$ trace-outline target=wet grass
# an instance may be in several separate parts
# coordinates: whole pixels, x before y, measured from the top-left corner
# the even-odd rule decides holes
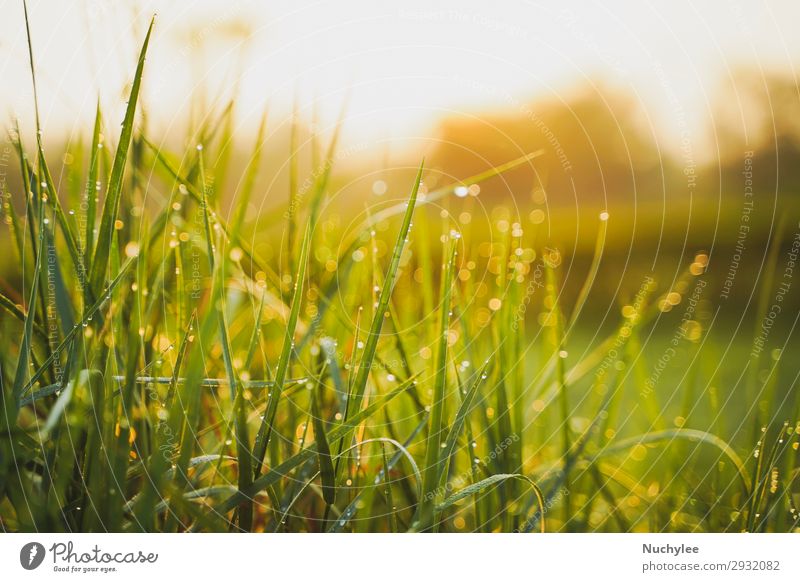
[[[4,279],[0,295],[2,414],[0,418],[0,524],[5,531],[788,531],[798,528],[798,401],[792,367],[778,350],[751,360],[752,370],[739,379],[716,365],[732,345],[709,333],[701,314],[675,321],[700,281],[709,280],[708,257],[700,252],[674,282],[649,278],[597,326],[592,327],[592,291],[603,263],[609,216],[599,216],[594,258],[573,302],[564,301],[563,254],[521,224],[490,225],[492,241],[479,240],[456,219],[466,193],[492,177],[535,163],[538,151],[452,184],[428,188],[423,163],[398,197],[373,207],[357,228],[344,232],[326,213],[339,130],[317,162],[310,191],[300,191],[296,128],[291,132],[289,192],[267,194],[287,201],[281,250],[267,260],[258,253],[269,233],[254,230],[248,211],[258,177],[268,121],[265,116],[235,196],[223,189],[233,141],[232,104],[191,133],[186,152],[168,151],[137,127],[137,99],[145,68],[149,29],[133,76],[128,106],[114,147],[106,131],[117,126],[98,111],[89,146],[69,145],[76,161],[54,182],[38,125],[33,151],[12,130],[23,188],[4,193],[3,215],[18,269]],[[761,313],[774,292],[781,246],[777,238],[762,285]],[[734,357],[747,360],[752,339],[738,334]],[[226,220],[223,202],[231,197],[234,205]],[[668,367],[658,364],[677,345]],[[434,202],[452,211],[430,213]]]

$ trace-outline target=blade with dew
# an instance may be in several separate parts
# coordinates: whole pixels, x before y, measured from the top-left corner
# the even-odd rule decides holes
[[[416,521],[428,526],[433,524],[436,498],[441,474],[444,472],[442,452],[442,439],[445,431],[444,420],[447,380],[448,345],[451,310],[451,301],[453,286],[453,276],[458,237],[453,237],[443,266],[444,272],[441,285],[441,299],[436,361],[434,372],[435,376],[431,406],[430,419],[426,445],[425,464],[423,478],[422,496],[417,511]]]
[[[256,478],[260,473],[273,427],[277,410],[294,347],[294,336],[303,296],[303,286],[308,260],[311,235],[311,228],[308,224],[303,240],[302,246],[300,250],[299,261],[294,279],[294,289],[291,301],[290,311],[285,330],[284,341],[275,374],[274,386],[270,393],[266,410],[257,435],[253,450],[253,454],[255,461],[253,474]]]
[[[94,253],[94,232],[97,206],[99,163],[99,151],[102,147],[100,139],[102,124],[102,118],[99,100],[98,100],[95,119],[91,149],[90,153],[89,170],[85,191],[87,209],[84,236],[83,262],[87,271],[91,271],[91,264]]]
[[[472,484],[459,491],[447,498],[440,504],[436,507],[437,511],[444,511],[459,501],[482,491],[488,487],[495,484],[510,480],[519,480],[528,484],[534,492],[537,500],[538,509],[541,514],[544,514],[544,499],[540,489],[533,480],[526,476],[521,474],[495,474],[477,483]],[[540,529],[541,533],[545,533],[545,524],[544,519],[540,519]]]
[[[442,458],[440,462],[441,468],[441,475],[438,486],[441,488],[444,486],[448,467],[456,452],[456,445],[462,429],[467,421],[472,408],[472,404],[479,389],[485,382],[489,375],[489,371],[494,359],[490,357],[475,377],[469,389],[464,395],[445,443],[445,447],[442,450]]]
[[[419,167],[410,198],[407,204],[402,224],[395,243],[392,257],[383,284],[368,335],[366,339],[364,350],[352,388],[352,397],[348,403],[350,413],[356,413],[360,411],[366,389],[367,382],[376,352],[378,341],[395,283],[401,257],[407,241],[412,222],[412,218],[422,177],[424,166],[424,160]]]
[[[113,163],[99,228],[96,248],[92,262],[92,268],[90,274],[90,288],[96,296],[100,293],[109,263],[112,238],[120,204],[124,173],[129,149],[131,144],[136,105],[138,100],[146,55],[155,19],[154,17],[150,23],[139,57],[119,140]]]

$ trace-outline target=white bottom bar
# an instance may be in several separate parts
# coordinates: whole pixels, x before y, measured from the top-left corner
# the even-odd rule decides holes
[[[800,536],[789,534],[577,534],[528,535],[512,534],[324,535],[302,534],[1,534],[0,539],[0,570],[3,580],[57,580],[90,578],[120,581],[165,580],[170,576],[189,576],[192,582],[230,580],[244,575],[256,580],[421,582],[431,580],[485,581],[510,580],[543,580],[546,575],[570,581],[588,577],[593,580],[800,580]]]

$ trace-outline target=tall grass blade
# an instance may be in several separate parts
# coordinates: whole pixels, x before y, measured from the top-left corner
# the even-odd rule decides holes
[[[155,19],[153,18],[150,23],[139,57],[116,151],[109,181],[99,228],[96,248],[92,262],[92,269],[90,275],[90,287],[96,297],[100,293],[109,264],[111,243],[118,214],[122,190],[124,173],[133,132],[133,127],[138,99],[140,91],[145,59]]]
[[[323,498],[328,505],[334,505],[336,495],[334,469],[321,411],[322,385],[320,382],[318,386],[311,397],[312,403],[312,417],[314,432],[314,439],[317,444],[317,449],[322,486]]]
[[[442,454],[442,447],[444,435],[444,411],[446,397],[449,331],[451,312],[451,300],[453,288],[453,274],[458,238],[451,235],[452,241],[443,266],[444,271],[441,286],[441,299],[436,358],[434,373],[434,382],[429,425],[427,438],[422,490],[422,496],[418,509],[418,521],[428,527],[433,524],[436,497],[441,475],[445,470],[446,459]]]
[[[395,284],[401,257],[407,241],[412,222],[412,218],[422,177],[424,165],[424,160],[418,170],[410,198],[407,204],[403,220],[397,237],[389,266],[386,273],[372,321],[366,340],[364,349],[352,387],[352,397],[348,405],[352,414],[360,411],[363,401],[368,379],[375,356],[382,327]]]
[[[266,410],[257,435],[253,449],[254,463],[254,476],[257,477],[261,472],[262,466],[274,425],[275,418],[281,397],[295,342],[294,337],[303,297],[304,282],[308,260],[311,235],[310,224],[306,230],[300,251],[298,267],[294,279],[294,286],[289,315],[284,332],[284,341],[275,374],[274,386],[269,395]]]

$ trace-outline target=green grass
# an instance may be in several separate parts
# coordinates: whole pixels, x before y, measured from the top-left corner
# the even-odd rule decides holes
[[[18,267],[1,280],[0,524],[4,531],[792,531],[798,529],[798,403],[793,376],[798,368],[777,352],[757,357],[743,380],[717,363],[747,360],[752,338],[739,332],[733,345],[693,318],[693,333],[678,336],[679,351],[650,391],[646,383],[683,323],[676,319],[698,281],[714,281],[701,255],[674,281],[648,279],[598,323],[592,295],[605,265],[606,216],[598,220],[594,257],[573,300],[566,300],[565,259],[534,227],[490,225],[491,244],[452,220],[468,202],[453,191],[535,163],[540,151],[428,192],[425,167],[408,168],[407,195],[371,209],[355,230],[338,229],[327,213],[341,122],[322,157],[314,135],[311,189],[302,193],[296,120],[291,133],[289,193],[269,192],[275,200],[288,200],[284,233],[256,229],[247,209],[256,189],[268,122],[265,114],[235,197],[225,187],[233,144],[233,103],[191,131],[186,152],[169,152],[135,122],[152,22],[133,76],[128,104],[114,151],[100,135],[116,124],[97,112],[87,151],[68,145],[76,160],[57,183],[50,174],[39,126],[33,154],[13,130],[22,187],[4,194],[3,216]],[[777,238],[763,279],[758,310],[762,318],[781,268],[781,240]],[[258,250],[279,236],[285,253],[263,258]]]

